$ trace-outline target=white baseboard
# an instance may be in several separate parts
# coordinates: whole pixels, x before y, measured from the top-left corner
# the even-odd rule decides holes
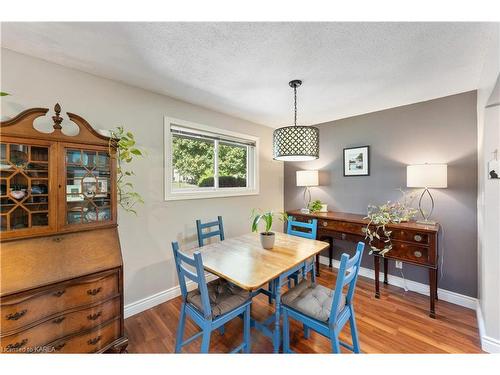
[[[490,353],[500,353],[500,340],[495,339],[490,337],[485,334],[485,327],[484,320],[480,303],[478,300],[476,311],[478,326],[481,342],[481,346],[483,351]]]
[[[443,289],[438,288],[438,293],[439,299],[448,302],[475,310],[479,301],[475,298]],[[425,284],[406,279],[406,280],[401,277],[389,275],[388,280],[389,284],[395,286],[403,288],[406,286],[408,290],[429,296],[429,286]],[[362,267],[360,267],[359,275],[372,279],[376,278],[374,270]],[[326,265],[330,264],[327,256],[320,256],[320,263]],[[334,259],[333,262],[333,267],[338,268],[339,266],[339,261]],[[380,271],[380,279],[383,280],[383,273]]]
[[[127,318],[154,307],[158,305],[181,295],[180,286],[178,285],[173,287],[166,290],[162,291],[126,305],[124,309],[124,317]],[[186,283],[188,291],[192,290],[198,285],[191,281],[189,281]],[[217,279],[217,276],[210,274],[206,274],[206,278],[207,282]]]

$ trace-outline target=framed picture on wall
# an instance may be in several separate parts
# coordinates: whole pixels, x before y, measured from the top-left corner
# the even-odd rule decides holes
[[[344,148],[343,153],[343,174],[345,177],[356,176],[369,176],[369,161],[369,146],[360,146],[362,147],[348,148]]]

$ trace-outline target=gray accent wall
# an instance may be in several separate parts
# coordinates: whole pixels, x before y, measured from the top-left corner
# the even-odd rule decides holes
[[[319,199],[328,204],[329,210],[366,214],[368,204],[382,204],[389,200],[394,201],[401,197],[398,187],[406,190],[406,165],[421,163],[448,163],[448,189],[432,189],[436,205],[433,218],[442,225],[440,255],[442,263],[439,288],[473,297],[477,295],[477,143],[476,90],[442,98],[320,124],[320,158],[311,162],[285,163],[284,176],[284,188],[285,210],[303,207],[303,188],[296,187],[295,171],[305,169],[320,169],[320,186],[311,189],[313,199]],[[343,177],[343,148],[370,145],[370,177]],[[425,269],[406,264],[402,268],[407,279],[428,284],[428,273]],[[339,259],[341,252],[354,247],[349,242],[335,241],[334,258]],[[365,253],[362,266],[373,269],[373,258]],[[390,262],[389,274],[401,276],[401,271]]]

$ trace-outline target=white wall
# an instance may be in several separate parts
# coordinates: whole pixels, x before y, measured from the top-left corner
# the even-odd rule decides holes
[[[80,115],[96,128],[107,129],[122,125],[134,133],[141,148],[146,151],[147,156],[133,165],[136,174],[135,183],[137,191],[145,198],[145,204],[138,208],[138,217],[119,211],[119,227],[125,271],[125,304],[131,303],[170,288],[178,284],[173,262],[170,241],[179,240],[182,246],[193,247],[196,243],[195,219],[214,219],[218,214],[223,216],[227,238],[250,231],[249,216],[252,208],[283,209],[283,163],[272,160],[272,129],[184,102],[34,58],[2,48],[1,63],[1,89],[13,95],[2,98],[2,119],[13,116],[26,108],[37,107],[53,108],[56,101],[60,103],[64,112],[69,111]],[[163,119],[165,115],[260,137],[260,195],[251,196],[165,202],[163,198]]]
[[[499,107],[493,104],[499,104],[500,86],[499,82],[500,76],[500,32],[497,28],[497,35],[490,40],[490,46],[485,61],[479,84],[477,100],[478,135],[478,257],[478,294],[479,298],[478,317],[483,350],[491,352],[500,352],[500,262],[500,180],[487,180],[487,163],[493,156],[493,152],[496,148],[500,151],[500,114]]]

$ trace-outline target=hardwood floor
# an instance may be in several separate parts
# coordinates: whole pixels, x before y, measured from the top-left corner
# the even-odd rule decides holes
[[[385,285],[381,286],[381,300],[375,299],[373,281],[359,276],[354,302],[359,333],[361,350],[365,353],[480,353],[481,351],[475,311],[442,301],[437,301],[437,319],[432,319],[427,315],[428,297],[412,292],[406,292],[401,288]],[[174,352],[175,338],[181,301],[179,297],[126,319],[125,325],[129,340],[128,353],[170,353]],[[313,331],[309,340],[304,339],[301,327],[292,320],[290,336],[292,350],[301,353],[330,353],[331,348],[328,340]],[[242,323],[240,319],[235,319],[226,325],[225,335],[221,335],[217,332],[212,333],[210,351],[215,353],[228,352],[242,342]],[[270,340],[258,331],[252,328],[252,353],[272,353],[272,346]],[[253,299],[252,316],[260,320],[272,313],[274,306],[267,303],[267,297],[261,295]],[[336,272],[323,265],[318,282],[330,288],[334,285]],[[195,353],[199,352],[201,338],[182,348],[184,353]],[[199,331],[198,327],[188,318],[186,324],[185,339]],[[341,336],[341,340],[351,343],[348,323]]]

